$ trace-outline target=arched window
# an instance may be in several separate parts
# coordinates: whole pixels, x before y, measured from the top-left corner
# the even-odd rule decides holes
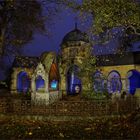
[[[103,92],[104,87],[103,86],[103,76],[101,72],[99,71],[95,72],[95,73],[93,77],[94,81],[93,85],[94,83],[93,88],[94,86],[94,91],[98,93],[101,92],[99,93]]]
[[[68,71],[67,74],[67,93],[71,95],[74,95],[80,93],[82,87],[81,83],[81,79],[78,77],[78,73],[80,69],[79,68],[78,66],[74,65],[75,66],[71,66]]]
[[[140,88],[140,72],[139,72],[136,70],[130,70],[127,74],[127,80],[128,78],[127,83],[127,88],[129,93],[131,94],[135,94],[136,89],[139,88]]]
[[[109,94],[110,93],[117,92],[121,92],[122,86],[121,78],[119,73],[117,71],[114,71],[110,72],[110,74],[108,76],[107,86]]]
[[[43,90],[44,86],[45,88],[45,83],[44,79],[40,76],[38,76],[35,81],[36,83],[36,90]]]
[[[59,84],[58,86],[59,82],[59,73],[58,68],[56,63],[52,63],[49,73],[49,89],[52,90],[58,90]]]
[[[23,71],[21,72],[17,75],[17,90],[18,92],[22,92],[25,93],[29,91],[30,85],[30,79],[26,72]]]

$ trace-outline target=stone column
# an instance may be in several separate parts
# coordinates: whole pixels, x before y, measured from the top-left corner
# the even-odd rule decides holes
[[[49,82],[48,75],[45,75],[44,79],[45,81],[45,92],[49,93]]]
[[[17,69],[14,69],[12,74],[11,77],[11,92],[12,94],[16,94],[17,92],[17,77],[18,73]]]

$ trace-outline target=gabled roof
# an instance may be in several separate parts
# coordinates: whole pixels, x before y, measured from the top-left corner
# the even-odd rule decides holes
[[[124,65],[139,64],[140,64],[140,52],[125,52],[127,53],[119,54],[114,54],[104,55],[100,55],[96,56],[96,65],[99,66],[111,66]]]
[[[14,61],[13,66],[14,67],[22,67],[31,68],[35,68],[37,65],[39,61],[39,57],[35,57],[21,56],[17,56]]]

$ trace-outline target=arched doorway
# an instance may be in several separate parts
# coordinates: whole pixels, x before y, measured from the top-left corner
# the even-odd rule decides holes
[[[57,64],[53,62],[50,69],[49,74],[49,90],[58,90],[59,88],[59,73],[58,69]]]
[[[108,90],[109,93],[118,92],[120,93],[122,89],[122,85],[121,78],[120,74],[116,71],[111,71],[108,76],[107,86]]]
[[[45,82],[43,78],[41,77],[43,76],[37,76],[36,81],[35,79],[36,87],[37,92],[39,90],[40,91],[41,89],[42,91],[45,86]]]
[[[70,67],[67,73],[67,94],[70,95],[75,95],[80,93],[82,88],[81,80],[78,76],[78,72],[80,71],[79,67],[75,65],[74,65]]]
[[[19,73],[17,77],[17,90],[18,92],[22,92],[25,93],[29,91],[30,85],[30,79],[26,72],[23,71]]]
[[[136,70],[130,70],[127,74],[127,80],[128,78],[127,84],[127,88],[129,93],[131,94],[135,94],[136,88],[140,88],[140,72],[139,72]]]

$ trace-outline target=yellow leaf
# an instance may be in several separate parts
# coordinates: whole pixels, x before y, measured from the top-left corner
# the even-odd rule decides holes
[[[30,135],[32,135],[32,132],[27,133]]]
[[[59,133],[60,137],[64,137],[64,134],[63,133]]]
[[[85,131],[87,131],[91,130],[91,128],[85,128]]]

